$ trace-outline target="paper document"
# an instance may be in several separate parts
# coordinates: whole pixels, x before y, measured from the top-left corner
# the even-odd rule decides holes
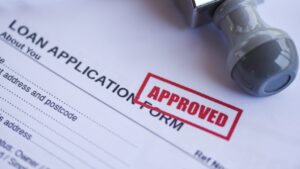
[[[242,169],[300,169],[300,128],[299,99],[300,95],[299,78],[287,89],[278,95],[266,98],[255,98],[243,93],[231,80],[226,70],[226,57],[227,49],[226,42],[221,33],[211,24],[195,30],[187,28],[184,20],[171,1],[149,0],[105,1],[92,0],[40,1],[0,0],[0,165],[0,169]],[[299,45],[300,40],[299,27],[291,28],[287,25],[293,23],[283,19],[287,30]],[[267,3],[261,7],[272,12],[272,3]],[[285,15],[293,16],[292,10]]]

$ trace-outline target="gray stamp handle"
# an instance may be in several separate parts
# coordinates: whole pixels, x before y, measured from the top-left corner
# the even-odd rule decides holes
[[[257,5],[263,1],[247,0],[175,0],[176,3],[187,18],[188,23],[193,27],[197,27],[212,21],[224,32],[230,44],[230,50],[227,59],[227,64],[230,71],[231,77],[244,91],[251,95],[260,97],[273,95],[279,93],[291,84],[297,75],[299,62],[297,51],[294,43],[290,36],[284,31],[271,27],[264,22],[257,12]]]

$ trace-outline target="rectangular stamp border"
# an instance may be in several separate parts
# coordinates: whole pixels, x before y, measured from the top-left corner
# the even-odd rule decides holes
[[[207,132],[225,140],[230,141],[230,139],[233,133],[242,114],[243,110],[238,108],[234,106],[214,98],[202,93],[174,82],[159,76],[152,73],[148,73],[141,86],[137,93],[136,98],[135,96],[134,101],[135,103],[152,110],[162,113],[171,117],[175,119],[179,120],[183,122],[199,129]],[[193,123],[181,118],[164,111],[158,108],[142,102],[139,100],[141,95],[143,91],[150,79],[150,78],[154,78],[163,82],[168,83],[172,85],[187,91],[204,98],[233,110],[237,112],[237,114],[231,127],[227,135],[223,135]]]

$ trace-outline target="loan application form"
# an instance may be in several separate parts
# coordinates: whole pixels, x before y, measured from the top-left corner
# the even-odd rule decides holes
[[[226,70],[226,42],[212,24],[196,30],[187,29],[183,20],[171,1],[149,0],[104,1],[58,0],[40,1],[2,0],[0,7],[0,169],[284,169],[300,169],[300,125],[299,103],[300,91],[298,78],[292,86],[280,94],[267,98],[254,98],[241,92],[230,79]],[[287,29],[299,44],[299,25],[282,18]],[[267,3],[263,7],[267,12],[272,4]],[[269,20],[275,22],[276,17],[269,16]],[[295,13],[292,8],[286,15]]]

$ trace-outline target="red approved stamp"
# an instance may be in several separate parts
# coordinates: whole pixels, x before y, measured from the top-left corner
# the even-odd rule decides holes
[[[149,73],[146,77],[135,98],[134,102],[145,107],[164,114],[179,120],[198,129],[205,131],[218,137],[229,141],[241,116],[243,110],[224,102],[206,95],[202,93],[176,83],[166,79],[153,74]],[[151,102],[152,105],[146,104],[146,102]]]

